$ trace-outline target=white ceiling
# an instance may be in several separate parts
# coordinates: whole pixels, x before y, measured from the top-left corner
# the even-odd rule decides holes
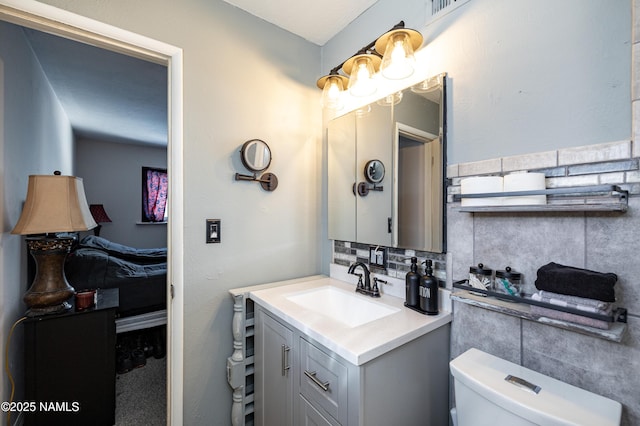
[[[167,67],[31,29],[23,29],[44,72],[70,121],[76,135],[114,141],[166,146],[168,133],[167,122]]]
[[[223,0],[226,2],[262,19],[301,37],[317,45],[322,46],[366,10],[379,0],[294,0]]]

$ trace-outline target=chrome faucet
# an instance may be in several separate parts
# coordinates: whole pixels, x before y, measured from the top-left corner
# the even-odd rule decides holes
[[[374,297],[380,297],[380,293],[377,284],[378,279],[374,278],[376,282],[373,288],[371,287],[370,272],[365,264],[361,262],[357,262],[352,264],[351,264],[348,270],[348,273],[359,277],[358,283],[356,288],[356,292],[360,293]],[[358,266],[362,268],[363,274],[356,273],[355,271]],[[364,273],[364,284],[361,278]]]

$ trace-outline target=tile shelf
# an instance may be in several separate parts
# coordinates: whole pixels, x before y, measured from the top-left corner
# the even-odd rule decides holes
[[[588,335],[619,343],[622,339],[627,326],[626,321],[627,310],[619,307],[611,317],[580,311],[533,300],[529,298],[519,297],[477,289],[466,285],[467,280],[463,280],[452,283],[455,291],[451,296],[452,300],[500,313]],[[548,318],[531,312],[531,305],[541,306],[546,308],[580,315],[611,322],[610,328],[606,330],[560,320]],[[473,294],[479,293],[484,295]]]
[[[628,208],[628,191],[624,190],[617,185],[594,185],[578,187],[554,188],[542,190],[468,194],[454,194],[453,201],[459,201],[463,199],[505,197],[529,196],[534,195],[545,195],[550,196],[547,204],[533,205],[509,205],[487,206],[465,206],[455,207],[456,211],[472,213],[527,212],[626,212]]]

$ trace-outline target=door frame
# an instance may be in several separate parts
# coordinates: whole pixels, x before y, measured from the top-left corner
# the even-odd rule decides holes
[[[183,225],[184,219],[183,186],[183,58],[182,49],[171,45],[33,0],[0,0],[0,20],[34,29],[167,66],[168,70],[168,143],[167,150],[170,187],[169,201],[167,293],[167,396],[167,425],[183,425],[183,379],[184,297],[184,242]]]

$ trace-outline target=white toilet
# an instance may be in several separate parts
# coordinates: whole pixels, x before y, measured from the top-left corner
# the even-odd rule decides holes
[[[536,372],[473,348],[450,362],[450,369],[454,379],[456,407],[451,413],[455,426],[489,426],[550,425],[603,426],[620,424],[622,408],[620,403],[584,390]]]

